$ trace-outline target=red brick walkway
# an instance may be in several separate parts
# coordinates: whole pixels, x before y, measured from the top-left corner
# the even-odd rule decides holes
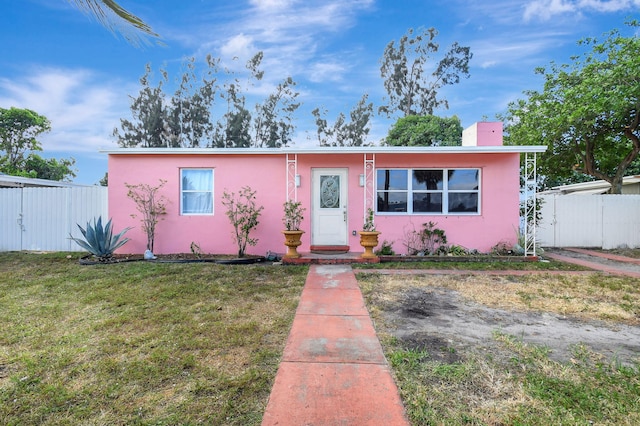
[[[283,356],[261,425],[408,425],[400,398],[351,267],[346,265],[311,265]]]

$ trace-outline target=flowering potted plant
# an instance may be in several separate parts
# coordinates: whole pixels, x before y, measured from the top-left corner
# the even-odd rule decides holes
[[[374,254],[373,250],[378,244],[378,237],[380,233],[376,228],[374,221],[374,214],[373,210],[369,207],[363,226],[362,231],[359,231],[360,239],[360,245],[364,248],[364,252],[361,257],[366,259],[367,258],[374,258],[378,257]]]
[[[300,230],[300,224],[304,218],[302,213],[306,210],[302,207],[302,203],[298,201],[288,200],[283,204],[284,210],[283,223],[285,228],[282,232],[285,237],[285,244],[288,248],[287,253],[283,256],[286,258],[298,258],[301,256],[297,251],[297,247],[301,245],[301,237],[304,231]]]

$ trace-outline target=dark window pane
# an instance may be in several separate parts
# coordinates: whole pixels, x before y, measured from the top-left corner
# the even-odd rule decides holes
[[[413,193],[413,211],[423,213],[442,213],[442,193]]]
[[[478,213],[478,193],[449,193],[448,211],[451,213]]]
[[[448,180],[448,190],[477,190],[479,186],[478,180],[479,174],[479,170],[450,170]]]
[[[443,170],[414,170],[413,173],[413,181],[412,179],[413,190],[443,190]]]
[[[393,170],[383,169],[381,170],[377,170],[377,190],[407,190],[407,170]]]
[[[378,201],[377,210],[379,212],[407,212],[407,193],[398,193],[390,192],[378,191],[377,196]]]

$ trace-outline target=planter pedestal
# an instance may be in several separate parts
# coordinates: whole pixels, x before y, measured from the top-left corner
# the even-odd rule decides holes
[[[297,247],[302,244],[301,237],[304,231],[300,230],[294,230],[290,231],[284,230],[282,232],[285,237],[285,244],[287,247],[287,253],[282,257],[287,258],[298,258],[301,256],[297,251]]]
[[[370,259],[377,258],[373,251],[373,250],[378,244],[378,235],[381,233],[378,231],[359,231],[360,239],[360,245],[364,248],[364,252],[361,257],[365,259]]]

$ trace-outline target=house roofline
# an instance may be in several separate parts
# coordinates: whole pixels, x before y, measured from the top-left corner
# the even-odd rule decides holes
[[[547,150],[547,146],[537,145],[527,146],[449,146],[427,147],[347,147],[331,147],[297,148],[292,147],[278,148],[128,148],[106,149],[99,151],[110,155],[214,155],[275,155],[298,154],[491,154],[514,153],[541,153]]]
[[[581,191],[592,191],[601,190],[606,191],[611,187],[610,183],[604,180],[596,180],[594,181],[582,182],[578,183],[558,186],[553,187],[548,190],[541,192],[541,194],[562,193],[569,193]],[[627,185],[640,182],[640,175],[631,175],[623,177],[622,185]]]
[[[87,187],[93,185],[86,185],[69,182],[48,180],[49,179],[29,178],[25,177],[0,174],[0,187],[9,188],[38,187]]]

